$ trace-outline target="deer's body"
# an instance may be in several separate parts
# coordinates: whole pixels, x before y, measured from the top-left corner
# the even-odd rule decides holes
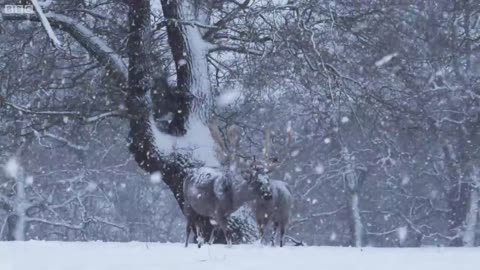
[[[203,167],[192,171],[192,176],[186,179],[183,186],[184,198],[184,213],[187,218],[187,237],[185,245],[188,246],[189,235],[191,230],[196,229],[201,241],[201,233],[196,222],[198,215],[209,217],[214,225],[218,226],[225,234],[228,244],[231,244],[231,240],[227,226],[227,217],[247,202],[260,198],[266,199],[271,198],[271,194],[269,190],[270,186],[268,179],[262,179],[259,175],[253,174],[244,178],[236,175],[230,172],[223,172],[213,168]]]
[[[213,138],[217,143],[217,155],[224,165],[228,165],[229,169],[223,170],[216,168],[203,167],[191,169],[190,176],[185,179],[183,185],[184,205],[183,210],[187,220],[187,238],[184,246],[188,246],[189,235],[192,230],[196,230],[200,246],[203,241],[202,233],[198,221],[199,216],[209,217],[214,229],[219,228],[224,232],[227,243],[231,246],[231,239],[227,224],[227,217],[234,212],[244,204],[252,200],[262,201],[259,205],[259,209],[266,209],[275,208],[275,206],[269,207],[261,203],[267,202],[272,198],[271,188],[277,184],[271,185],[267,174],[282,163],[276,158],[269,158],[270,142],[271,142],[270,131],[266,128],[265,137],[265,161],[261,162],[256,161],[255,155],[249,165],[241,161],[238,152],[238,145],[241,138],[237,135],[237,126],[230,126],[227,130],[227,140],[224,140],[217,123],[213,122],[209,126]],[[282,238],[289,216],[289,207],[291,203],[291,194],[287,188],[278,187],[278,204],[288,211],[287,213],[281,213],[280,217],[286,217],[282,222],[281,232]],[[290,125],[287,129],[287,145],[292,140],[293,135]],[[213,243],[213,231],[209,241]],[[280,195],[287,192],[287,195]]]
[[[289,223],[292,204],[293,202],[292,194],[288,186],[284,181],[272,180],[271,183],[272,199],[268,200],[256,199],[254,203],[254,210],[257,223],[260,233],[261,239],[263,239],[266,226],[271,222],[273,223],[272,240],[272,244],[274,244],[277,228],[280,232],[280,246],[283,246],[284,235]]]

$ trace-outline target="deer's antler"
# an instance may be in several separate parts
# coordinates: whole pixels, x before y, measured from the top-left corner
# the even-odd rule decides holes
[[[287,124],[286,133],[286,142],[281,153],[279,158],[276,156],[271,156],[271,149],[272,149],[271,145],[272,141],[271,134],[271,130],[268,128],[265,129],[265,139],[264,152],[267,163],[267,169],[270,171],[274,170],[282,166],[287,161],[290,156],[291,145],[294,138],[294,133],[293,131],[290,120]]]
[[[226,130],[226,139],[223,135],[221,131],[217,120],[214,120],[209,124],[209,128],[213,138],[217,145],[218,146],[216,150],[217,156],[223,164],[227,164],[238,163],[239,156],[238,151],[239,140],[238,131],[238,126],[234,125],[229,126]]]

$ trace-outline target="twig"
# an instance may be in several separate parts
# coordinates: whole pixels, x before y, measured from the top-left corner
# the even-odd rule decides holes
[[[294,246],[306,246],[306,244],[302,241],[297,240],[290,236],[287,236],[286,234],[285,238],[290,241],[294,243]]]

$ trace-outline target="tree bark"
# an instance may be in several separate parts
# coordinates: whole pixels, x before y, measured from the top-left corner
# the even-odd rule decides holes
[[[6,231],[5,234],[5,240],[8,241],[15,241],[15,234],[17,226],[17,223],[18,217],[15,215],[12,214],[7,217]]]
[[[154,105],[150,103],[148,96],[151,87],[148,76],[148,72],[146,63],[147,59],[145,52],[144,41],[145,31],[150,23],[150,5],[149,1],[129,0],[129,37],[127,45],[127,52],[129,61],[127,90],[128,94],[126,102],[128,112],[130,116],[130,140],[129,149],[134,156],[137,163],[148,173],[162,172],[163,180],[172,191],[181,209],[183,209],[183,193],[182,188],[183,178],[186,177],[186,168],[191,167],[187,159],[179,155],[172,158],[163,156],[157,150],[154,142],[151,119]],[[183,133],[185,129],[184,122],[172,122],[169,129],[160,131],[173,135],[179,135]],[[165,97],[169,98],[167,85],[161,85],[163,89],[155,89]],[[165,102],[177,105],[180,100],[169,100]],[[160,107],[159,117],[169,112],[162,112]],[[173,130],[182,132],[173,132]]]
[[[360,190],[364,181],[366,177],[367,172],[366,168],[351,168],[349,172],[345,175],[345,179],[348,189],[349,193],[348,204],[349,215],[350,215],[349,221],[349,225],[351,236],[350,245],[357,247],[362,247],[364,244],[364,228],[360,212]]]

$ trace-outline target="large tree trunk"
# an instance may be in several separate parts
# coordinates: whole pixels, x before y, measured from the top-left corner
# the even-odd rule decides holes
[[[134,155],[136,161],[147,173],[161,172],[163,180],[172,191],[180,207],[183,208],[182,180],[186,175],[186,171],[191,165],[187,159],[179,155],[173,157],[165,156],[158,151],[154,137],[154,121],[152,121],[153,105],[148,97],[151,85],[148,80],[147,61],[144,45],[145,29],[149,26],[150,6],[149,1],[129,0],[129,25],[130,29],[127,47],[129,60],[127,96],[127,108],[130,115],[130,142],[129,149]],[[168,130],[159,130],[177,137],[184,134],[186,129],[185,125],[185,121],[172,121]],[[160,92],[162,96],[171,97],[168,93],[170,89],[162,84],[163,88],[155,90]],[[166,102],[180,106],[184,105],[181,100],[167,100]],[[160,110],[159,118],[169,112]],[[188,114],[188,110],[184,110],[184,114]]]
[[[209,117],[213,108],[209,82],[207,59],[207,48],[201,37],[200,31],[195,26],[187,26],[178,22],[189,20],[185,16],[193,15],[189,1],[161,0],[165,18],[168,22],[167,27],[169,44],[176,65],[177,83],[177,88],[169,87],[165,78],[155,79],[156,85],[151,86],[148,69],[148,60],[145,53],[145,30],[150,24],[150,4],[148,0],[129,0],[129,37],[127,46],[129,62],[127,90],[128,94],[126,103],[130,117],[130,141],[129,148],[138,164],[148,173],[161,172],[163,180],[173,193],[180,207],[183,211],[183,180],[190,175],[193,166],[214,166],[219,164],[214,153],[213,139],[208,128]],[[237,240],[252,240],[252,234],[251,225],[240,219],[236,219],[231,222]],[[187,140],[188,145],[192,145],[199,150],[191,155],[173,149],[186,142],[181,140]],[[202,217],[203,231],[208,236],[212,229],[208,218]],[[224,239],[219,237],[219,241],[224,243]],[[194,132],[193,136],[189,136],[189,132]]]

